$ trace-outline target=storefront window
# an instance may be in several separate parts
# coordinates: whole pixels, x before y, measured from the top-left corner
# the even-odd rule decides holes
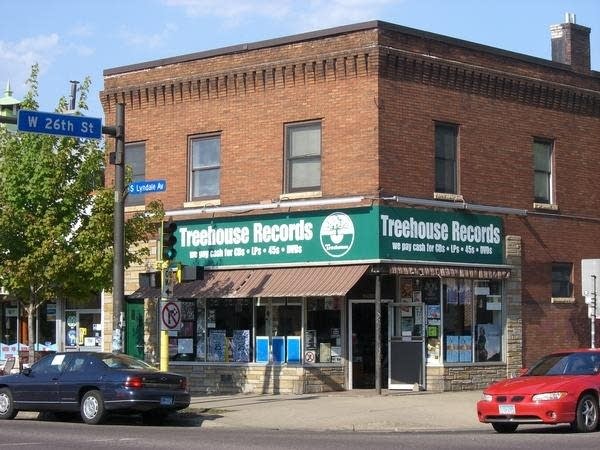
[[[332,297],[324,298],[311,298],[307,300],[307,313],[304,348],[304,355],[306,363],[337,363],[341,362],[341,309],[342,302],[340,298]]]
[[[445,346],[444,353],[446,363],[466,363],[492,361],[501,361],[502,304],[501,283],[495,280],[444,279],[442,288],[444,311],[443,315]]]
[[[424,331],[424,335],[426,340],[427,358],[427,364],[432,365],[437,365],[441,364],[441,333],[440,278],[426,278],[421,281],[421,295],[425,310],[425,315],[426,327]]]
[[[206,300],[181,300],[181,312],[182,326],[180,330],[169,332],[169,352],[171,360],[180,361],[241,362],[250,362],[252,353],[251,340],[252,324],[252,299],[208,299]]]

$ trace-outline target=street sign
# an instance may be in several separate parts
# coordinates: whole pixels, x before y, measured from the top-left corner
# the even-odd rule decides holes
[[[181,309],[179,301],[172,301],[162,302],[161,300],[161,322],[162,326],[161,329],[169,331],[178,330],[181,328]]]
[[[83,116],[60,114],[28,110],[18,110],[17,129],[18,131],[57,135],[78,138],[101,139],[102,135],[102,124],[100,118],[92,118]]]
[[[150,180],[148,181],[140,181],[134,182],[129,184],[128,189],[129,194],[137,195],[140,194],[144,194],[154,192],[162,192],[166,191],[166,180]]]

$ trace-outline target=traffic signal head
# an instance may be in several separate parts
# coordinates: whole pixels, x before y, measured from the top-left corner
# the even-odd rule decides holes
[[[177,229],[177,224],[174,222],[165,222],[163,225],[163,237],[162,235],[163,260],[172,261],[176,258],[176,253],[175,247],[177,240],[175,233]]]

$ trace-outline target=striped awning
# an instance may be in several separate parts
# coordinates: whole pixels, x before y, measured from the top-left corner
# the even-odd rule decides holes
[[[344,296],[356,283],[369,267],[368,265],[351,265],[345,266],[305,267],[284,268],[205,271],[204,279],[175,285],[174,296],[178,298],[239,298],[262,297],[307,297],[330,296]]]
[[[484,267],[448,266],[426,265],[394,265],[387,266],[390,274],[419,276],[430,277],[461,278],[484,279],[506,279],[510,277],[510,268],[502,267]]]

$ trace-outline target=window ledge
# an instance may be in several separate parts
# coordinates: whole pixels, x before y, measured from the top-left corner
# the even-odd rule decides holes
[[[552,297],[551,299],[551,303],[554,304],[574,304],[575,302],[575,298],[571,297]]]
[[[278,199],[281,201],[298,199],[309,198],[318,198],[322,197],[322,191],[308,191],[304,192],[297,192],[281,194]]]
[[[458,202],[464,202],[464,198],[462,195],[449,193],[434,192],[434,196],[433,194],[434,199],[439,200],[451,201]]]
[[[183,207],[186,208],[199,208],[215,206],[219,206],[222,204],[221,203],[220,199],[216,199],[212,200],[202,200],[196,201],[184,202]]]
[[[559,209],[557,204],[543,203],[533,203],[533,207],[534,209],[543,210],[558,211],[558,209]]]
[[[145,205],[137,205],[133,206],[125,206],[124,210],[126,213],[139,212],[145,211],[146,208]]]

